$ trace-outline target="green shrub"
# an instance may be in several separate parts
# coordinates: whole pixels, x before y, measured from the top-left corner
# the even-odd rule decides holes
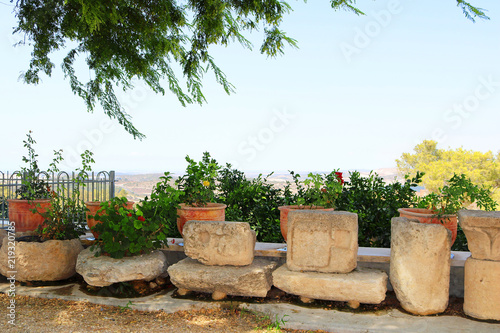
[[[231,165],[227,164],[225,168],[220,171],[218,179],[218,192],[217,202],[226,204],[226,220],[248,222],[252,229],[256,231],[257,240],[261,242],[275,242],[280,243],[284,241],[280,230],[279,213],[278,206],[285,204],[283,191],[274,187],[273,184],[268,183],[267,179],[271,174],[263,178],[261,174],[256,178],[250,180],[245,177],[244,173],[235,169],[231,169]]]
[[[411,179],[407,179],[404,183],[395,182],[391,184],[386,184],[382,177],[371,171],[368,177],[362,177],[358,171],[350,172],[350,179],[344,183],[344,188],[340,197],[337,201],[337,210],[342,210],[357,213],[358,217],[359,246],[366,247],[390,247],[391,219],[399,215],[398,208],[411,207],[415,200],[415,191],[411,188],[416,186],[421,180],[420,174]]]

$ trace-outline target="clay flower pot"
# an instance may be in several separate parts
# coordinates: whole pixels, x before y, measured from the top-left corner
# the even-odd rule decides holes
[[[40,213],[46,212],[50,206],[50,199],[29,200],[19,199],[8,199],[9,209],[9,221],[15,222],[15,228],[16,232],[34,231],[37,227],[43,223],[44,219],[40,214],[34,213],[30,211],[36,207]]]
[[[90,202],[85,202],[87,209],[89,209],[89,212],[87,212],[87,224],[92,233],[97,240],[98,236],[99,236],[97,232],[92,231],[92,227],[93,227],[98,223],[101,221],[97,221],[93,218],[89,217],[89,215],[95,216],[95,215],[100,208],[101,201],[94,201]],[[133,207],[134,202],[130,201],[127,201],[125,208],[130,209],[134,208]],[[101,216],[105,213],[103,212],[102,212],[98,214]]]
[[[207,203],[206,206],[191,206],[184,204],[180,204],[180,208],[177,211],[178,218],[177,219],[177,227],[182,236],[183,227],[186,222],[191,220],[206,221],[225,221],[225,210],[228,205],[216,203]]]
[[[446,228],[451,231],[452,237],[451,246],[454,243],[457,236],[457,215],[442,215],[438,217],[436,212],[428,209],[418,208],[401,208],[397,210],[400,214],[400,217],[404,217],[412,219],[417,219],[420,223],[435,224],[442,224]]]
[[[287,234],[288,230],[287,226],[288,216],[290,210],[315,210],[328,211],[332,211],[335,209],[333,208],[325,208],[322,206],[312,206],[306,205],[302,206],[296,205],[289,205],[285,206],[281,206],[277,208],[280,210],[280,226],[281,232],[286,243],[287,239]]]

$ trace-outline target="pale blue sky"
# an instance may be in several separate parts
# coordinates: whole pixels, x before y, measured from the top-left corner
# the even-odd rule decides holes
[[[395,166],[395,160],[424,139],[436,139],[442,148],[458,148],[496,152],[500,150],[500,14],[500,3],[496,1],[471,1],[475,5],[487,9],[491,20],[473,23],[465,18],[454,0],[432,1],[358,1],[358,5],[368,16],[358,17],[351,13],[332,11],[327,0],[307,2],[289,1],[295,11],[286,18],[281,28],[298,41],[300,49],[287,48],[284,56],[269,60],[258,52],[262,34],[254,33],[251,37],[255,50],[249,51],[236,44],[228,48],[214,48],[213,53],[216,61],[236,87],[236,94],[227,96],[209,74],[204,81],[207,105],[183,108],[171,93],[156,95],[141,84],[121,100],[137,128],[148,137],[142,141],[136,141],[117,124],[98,110],[93,114],[88,114],[82,101],[71,93],[68,83],[62,77],[59,58],[55,58],[56,67],[52,78],[44,78],[40,86],[30,86],[18,81],[19,73],[27,68],[31,50],[27,47],[11,47],[16,40],[10,35],[15,22],[10,6],[0,4],[0,36],[2,71],[0,82],[2,101],[2,137],[0,170],[13,170],[19,167],[24,150],[22,142],[28,130],[33,130],[42,166],[47,166],[52,150],[62,148],[66,156],[66,169],[76,168],[75,158],[83,149],[91,148],[95,155],[95,169],[115,170],[119,172],[156,172],[184,170],[186,153],[198,160],[204,151],[209,151],[220,163],[230,162],[245,171],[297,170],[372,169]]]

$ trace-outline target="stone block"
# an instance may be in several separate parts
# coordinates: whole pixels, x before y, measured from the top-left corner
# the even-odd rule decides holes
[[[192,291],[221,294],[240,296],[265,297],[273,285],[272,278],[272,272],[277,266],[277,262],[259,258],[255,259],[251,265],[237,267],[233,266],[210,266],[204,265],[196,260],[190,258],[186,258],[168,268],[171,282],[178,288]]]
[[[189,257],[197,260],[206,265],[217,265],[222,266],[226,265],[239,266],[250,265],[254,258],[254,251],[256,239],[255,231],[251,229],[249,223],[245,222],[204,221],[188,221],[184,226],[183,233],[185,254]]]
[[[5,276],[10,276],[9,271],[17,271],[16,276],[16,281],[55,281],[67,279],[71,277],[76,273],[75,269],[77,258],[83,247],[79,239],[65,240],[50,240],[43,242],[15,242],[15,249],[12,249],[9,243],[8,238],[4,238],[2,246],[0,250],[0,273]],[[15,268],[10,267],[9,258],[9,250],[15,251]]]
[[[434,224],[425,224],[416,222],[403,217],[392,218],[391,238],[390,280],[396,295],[403,308],[410,313],[421,315],[437,314],[445,311],[448,305],[451,255],[451,232],[442,225]]]
[[[465,262],[464,291],[464,312],[468,315],[477,319],[490,320],[495,320],[500,321],[500,261],[496,261],[480,260],[469,257]]]
[[[88,248],[83,251],[79,254],[76,266],[76,270],[84,279],[89,285],[101,287],[108,286],[114,283],[138,280],[152,281],[164,273],[167,267],[167,263],[165,255],[159,250],[146,254],[116,259],[102,255],[96,258],[93,252]]]
[[[288,269],[295,271],[312,271],[328,273],[347,273],[356,268],[357,262],[358,240],[358,225],[357,214],[340,211],[334,211],[330,212],[310,210],[298,210],[289,212],[288,223],[287,252],[287,261]]]
[[[500,211],[494,211],[490,212],[477,210],[460,210],[458,213],[458,220],[466,236],[468,242],[468,246],[472,256],[475,259],[500,261]]]
[[[273,284],[278,288],[290,294],[298,295],[305,299],[315,299],[350,302],[354,305],[356,302],[370,304],[379,304],[385,299],[387,288],[387,275],[384,271],[380,270],[364,268],[357,268],[352,272],[344,274],[311,272],[298,272],[288,269],[287,264],[280,267],[273,272]]]

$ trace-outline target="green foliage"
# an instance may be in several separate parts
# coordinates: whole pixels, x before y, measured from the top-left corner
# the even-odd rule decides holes
[[[27,165],[20,168],[21,180],[22,185],[15,191],[19,199],[29,200],[46,199],[51,198],[50,189],[45,179],[41,178],[41,171],[38,165],[37,155],[33,146],[37,143],[36,142],[31,135],[32,131],[29,131],[27,135],[27,140],[23,141],[25,147],[28,151],[28,156],[23,156],[22,161]],[[54,151],[54,158],[47,171],[47,174],[57,172],[58,170],[57,166],[59,162],[63,160],[62,155],[62,150]]]
[[[81,154],[82,163],[82,167],[77,169],[78,172],[74,180],[71,193],[64,185],[51,192],[51,205],[46,212],[41,213],[35,208],[34,210],[44,217],[44,222],[34,231],[41,239],[47,240],[51,239],[58,240],[64,240],[76,238],[85,233],[86,214],[87,210],[84,201],[80,199],[80,188],[85,186],[85,182],[88,178],[88,174],[91,170],[91,164],[95,162],[92,157],[93,153],[87,150]],[[61,196],[58,192],[71,194],[67,197]]]
[[[326,208],[335,208],[335,203],[342,191],[344,182],[342,177],[342,173],[337,170],[335,170],[327,174],[321,174],[309,173],[307,179],[303,181],[303,185],[297,180],[301,177],[298,174],[293,178],[297,188],[298,195],[296,203],[299,205],[320,206]],[[295,174],[291,172],[293,176]]]
[[[156,218],[150,219],[146,219],[143,212],[139,209],[134,209],[130,210],[125,208],[127,200],[124,198],[115,198],[108,201],[102,202],[100,208],[94,218],[102,223],[97,223],[92,230],[97,232],[99,236],[94,245],[92,245],[91,250],[95,251],[95,255],[107,254],[113,258],[119,259],[125,256],[132,256],[147,253],[159,248],[166,244],[168,229],[161,219]],[[102,216],[99,215],[100,211],[104,213]]]
[[[172,237],[182,237],[178,231],[176,222],[177,218],[177,209],[182,201],[181,202],[182,191],[181,191],[170,185],[172,177],[169,172],[165,172],[160,181],[155,186],[149,199],[148,196],[137,205],[142,212],[144,217],[149,221],[155,221],[156,224],[163,225],[163,231],[165,235]]]
[[[418,200],[418,207],[430,209],[440,215],[451,214],[456,214],[458,210],[467,208],[472,204],[476,204],[480,209],[492,211],[496,209],[497,204],[491,197],[491,192],[489,188],[487,188],[473,184],[471,180],[463,174],[460,175],[454,174],[452,178],[448,180],[446,185],[439,189],[438,188],[438,193],[430,193]]]
[[[280,231],[280,223],[278,206],[284,204],[284,199],[281,191],[268,182],[266,177],[259,176],[251,180],[247,179],[243,172],[231,168],[231,164],[227,164],[220,172],[218,179],[218,191],[217,202],[227,204],[226,213],[226,220],[248,222],[252,229],[256,231],[257,240],[263,242],[283,242],[283,238]]]
[[[400,174],[408,174],[415,175],[417,170],[426,174],[422,179],[422,184],[429,192],[438,193],[445,186],[448,180],[456,174],[462,174],[471,179],[472,183],[480,186],[491,187],[492,195],[493,199],[500,203],[500,152],[496,156],[490,151],[485,153],[459,148],[454,150],[437,149],[437,141],[425,140],[416,146],[413,153],[403,153],[400,159],[396,160]]]
[[[62,49],[70,47],[62,61],[62,69],[74,94],[82,98],[89,112],[93,112],[98,102],[108,116],[117,120],[135,138],[143,139],[144,135],[134,126],[116,96],[115,91],[118,87],[126,92],[134,87],[133,79],[143,80],[156,93],[165,94],[165,84],[183,106],[193,103],[203,104],[206,100],[202,90],[203,78],[206,72],[212,72],[216,80],[228,94],[235,90],[211,55],[210,45],[227,45],[237,42],[246,48],[253,48],[243,33],[263,29],[264,34],[260,52],[272,57],[283,53],[286,44],[296,48],[297,42],[278,29],[284,18],[292,9],[287,2],[277,0],[255,1],[229,1],[209,0],[203,1],[141,0],[134,1],[116,0],[112,1],[52,0],[48,1],[34,0],[17,0],[14,12],[19,22],[13,32],[22,34],[22,39],[18,44],[27,44],[33,47],[29,68],[22,76],[26,83],[39,84],[41,72],[50,77],[55,66],[50,56]],[[487,19],[484,11],[462,0],[457,0],[457,4],[472,22],[476,18]],[[345,9],[360,15],[365,14],[354,6],[356,0],[330,0],[333,9]],[[74,70],[79,56],[84,56],[90,75],[83,71],[84,75],[90,77],[86,83]]]
[[[179,190],[183,191],[182,198],[182,202],[192,206],[205,206],[209,202],[214,202],[215,198],[216,182],[218,176],[218,172],[220,168],[215,159],[212,158],[208,152],[204,152],[202,160],[197,163],[197,162],[187,156],[185,160],[189,163],[186,169],[186,174],[176,180],[176,184]]]
[[[399,216],[398,209],[412,206],[415,200],[415,192],[412,188],[418,185],[421,181],[421,174],[419,173],[413,178],[407,177],[404,183],[395,182],[391,184],[387,184],[384,180],[375,173],[371,171],[368,177],[362,177],[358,171],[350,172],[350,180],[344,183],[344,189],[339,198],[337,205],[338,210],[353,212],[358,214],[358,240],[359,246],[366,247],[390,247],[391,218]]]

